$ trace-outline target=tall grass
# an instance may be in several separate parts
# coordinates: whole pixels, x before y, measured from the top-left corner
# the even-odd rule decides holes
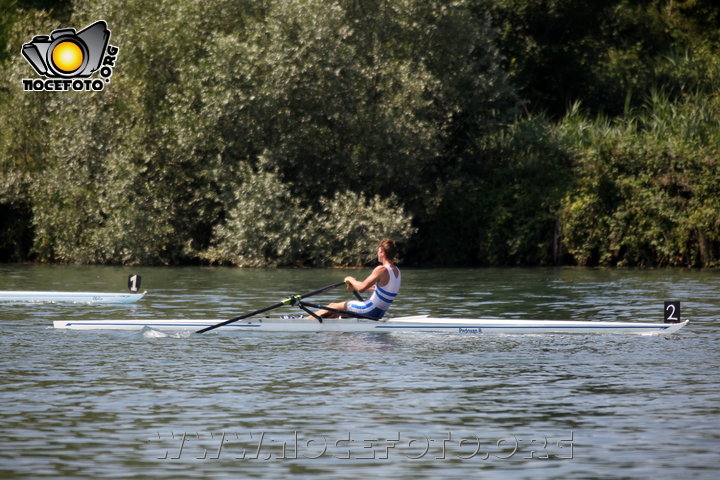
[[[657,90],[650,95],[645,105],[630,117],[611,120],[605,118],[587,119],[576,106],[560,125],[561,133],[574,158],[574,184],[564,199],[561,211],[561,221],[564,244],[579,264],[630,266],[679,265],[720,267],[720,93],[690,92],[675,100],[667,91]]]

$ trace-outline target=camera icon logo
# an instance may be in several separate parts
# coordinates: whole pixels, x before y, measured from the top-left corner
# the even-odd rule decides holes
[[[77,78],[88,77],[100,68],[110,35],[106,22],[101,20],[96,22],[79,32],[72,28],[55,29],[50,36],[43,35],[35,36],[32,41],[22,46],[22,54],[39,75],[52,78]]]

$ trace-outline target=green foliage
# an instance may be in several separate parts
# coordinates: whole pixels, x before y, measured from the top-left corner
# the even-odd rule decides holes
[[[376,196],[371,199],[349,191],[335,194],[331,199],[321,197],[313,208],[303,207],[297,197],[291,193],[291,185],[282,182],[276,172],[264,170],[254,171],[248,168],[243,173],[243,182],[237,191],[226,221],[215,228],[212,246],[201,255],[211,262],[232,264],[240,266],[297,265],[329,266],[334,265],[362,265],[372,260],[376,252],[377,239],[391,238],[404,243],[413,234],[412,221],[393,197],[386,200]],[[263,166],[269,163],[263,158]]]
[[[498,265],[547,264],[557,263],[560,254],[556,229],[558,210],[570,180],[570,157],[558,141],[554,126],[544,116],[535,116],[518,121],[509,128],[477,140],[476,144],[482,153],[476,160],[459,164],[451,180],[444,183],[438,193],[440,199],[427,224],[421,225],[421,231],[434,231],[422,245],[423,250],[436,253],[438,257],[428,257],[425,261],[443,264],[474,264],[479,262]],[[464,248],[452,248],[459,244]]]
[[[707,83],[703,78],[676,68],[678,57],[688,52],[693,56],[700,50],[714,49],[716,59],[719,36],[720,3],[709,0],[662,0],[640,1],[616,0],[489,0],[478,4],[490,12],[500,32],[499,47],[507,58],[507,69],[523,98],[527,99],[533,112],[546,112],[554,118],[562,118],[573,101],[580,101],[590,112],[613,116],[623,114],[628,106],[639,107],[651,89],[669,83],[679,83],[691,90]]]
[[[488,18],[472,16],[466,2],[365,2],[308,0],[253,2],[184,0],[170,3],[139,0],[75,1],[70,25],[80,28],[100,18],[107,20],[120,51],[112,81],[101,94],[23,93],[18,87],[21,78],[30,74],[28,64],[17,54],[3,66],[2,175],[4,205],[24,205],[32,212],[33,256],[43,261],[125,263],[178,263],[203,258],[242,264],[355,263],[364,261],[367,247],[360,237],[394,233],[404,240],[411,230],[402,203],[412,204],[422,214],[427,179],[438,175],[436,160],[459,148],[453,137],[492,130],[500,122],[509,121],[518,102],[501,69]],[[22,42],[60,26],[57,19],[35,11],[16,21],[9,47],[18,52]],[[303,219],[319,230],[323,224],[336,224],[319,254],[310,250],[302,226],[291,218]],[[247,219],[261,214],[262,199],[254,191],[262,191],[279,215],[253,233],[238,227]],[[350,241],[338,242],[337,226],[348,220],[329,221],[328,215],[351,215],[349,204],[357,206],[355,226],[347,231]],[[265,245],[251,253],[252,240]],[[278,204],[286,205],[287,218]]]
[[[645,110],[631,120],[587,122],[575,109],[564,121],[562,126],[575,154],[575,186],[563,201],[562,223],[565,245],[580,264],[632,266],[673,265],[720,266],[720,142],[720,95],[711,96],[689,95],[681,102],[672,102],[667,96],[655,95],[649,101]]]
[[[271,3],[263,20],[250,26],[245,43],[245,83],[252,91],[252,137],[256,142],[248,149],[257,154],[267,150],[284,178],[304,186],[308,196],[330,195],[337,190],[362,190],[371,194],[393,191],[411,201],[426,193],[420,188],[425,176],[437,175],[437,159],[458,148],[454,136],[495,128],[499,121],[509,121],[518,101],[499,65],[499,54],[492,42],[492,29],[487,18],[473,18],[463,1],[448,7],[444,2],[410,1],[340,2],[288,1]]]
[[[559,262],[561,253],[557,231],[557,215],[570,181],[570,156],[558,140],[557,129],[543,115],[519,121],[510,128],[489,139],[491,150],[498,163],[493,170],[492,181],[489,185],[488,197],[491,202],[488,206],[487,224],[483,231],[483,244],[481,248],[490,264],[551,264]]]
[[[218,149],[213,140],[213,124],[196,114],[197,83],[182,81],[181,72],[191,72],[195,65],[192,59],[203,52],[173,48],[178,39],[192,47],[191,37],[205,24],[201,2],[185,2],[183,6],[161,7],[136,2],[132,4],[108,1],[79,5],[72,21],[78,28],[104,17],[114,31],[112,42],[121,47],[116,73],[105,91],[97,93],[22,92],[18,87],[21,78],[28,75],[29,67],[19,55],[7,65],[6,86],[11,93],[7,103],[9,114],[4,144],[5,179],[32,207],[35,236],[34,254],[42,261],[129,263],[169,263],[191,259],[197,250],[196,244],[206,240],[220,203],[212,176],[217,169]],[[59,25],[48,16],[29,16],[31,27],[19,21],[16,48],[34,34],[47,33]]]
[[[0,62],[2,62],[9,56],[9,52],[4,48],[7,44],[11,29],[16,19],[16,10],[17,8],[15,0],[10,0],[0,3]]]
[[[153,2],[148,0],[46,1],[3,3],[0,14],[0,259],[94,263],[171,264],[201,261],[242,265],[358,265],[372,260],[377,240],[388,236],[405,243],[412,262],[464,265],[488,264],[717,265],[720,260],[718,154],[719,8],[710,1],[544,0],[367,0],[240,0]],[[99,19],[107,20],[120,51],[112,79],[103,92],[22,92],[21,79],[34,74],[19,52],[23,42],[61,27],[81,28]]]
[[[276,173],[262,170],[256,172],[247,167],[242,176],[242,183],[236,191],[225,222],[215,227],[212,246],[202,255],[207,260],[218,263],[229,263],[240,266],[291,265],[301,263],[303,250],[309,238],[306,228],[307,220],[311,214],[310,210],[301,206],[298,198],[292,195],[288,184],[283,183]]]
[[[376,260],[378,239],[392,238],[401,245],[406,244],[416,229],[412,225],[412,218],[399,204],[397,197],[392,195],[388,198],[383,198],[378,195],[368,198],[364,195],[349,191],[335,193],[332,198],[320,198],[318,208],[308,222],[311,241],[308,255],[315,265],[363,265]]]

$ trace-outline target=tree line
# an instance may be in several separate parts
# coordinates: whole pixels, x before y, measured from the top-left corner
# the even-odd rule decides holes
[[[245,266],[309,266],[360,265],[372,260],[377,240],[388,236],[400,241],[406,263],[424,265],[487,265],[720,266],[720,8],[710,1],[548,0],[184,0],[157,3],[145,0],[51,1],[5,2],[0,11],[0,261],[136,264],[218,263]],[[112,32],[110,43],[120,48],[111,80],[102,92],[24,92],[21,81],[35,73],[19,52],[23,43],[58,28],[81,28],[103,18]]]

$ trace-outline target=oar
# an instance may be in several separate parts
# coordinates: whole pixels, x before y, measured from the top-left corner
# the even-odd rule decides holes
[[[330,285],[301,295],[294,295],[278,303],[240,316],[234,317],[228,320],[204,328],[195,332],[196,333],[203,333],[240,320],[247,318],[287,305],[294,305],[302,299],[315,295],[340,286],[344,284],[344,282]]]

